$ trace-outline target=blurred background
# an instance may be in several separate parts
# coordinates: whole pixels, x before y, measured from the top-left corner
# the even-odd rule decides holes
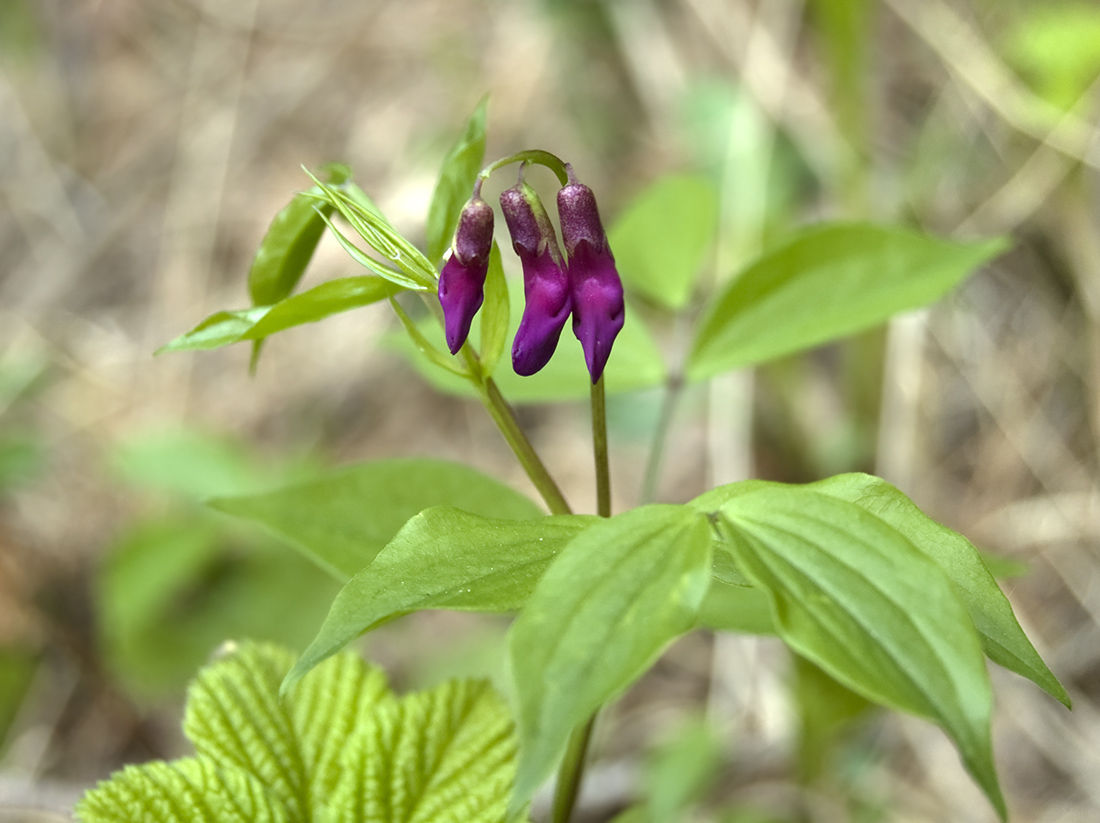
[[[853,469],[879,473],[993,556],[1024,629],[1075,699],[1072,715],[1022,678],[993,670],[997,761],[1014,821],[1100,820],[1100,508],[1096,455],[1100,436],[1100,126],[1100,4],[1014,0],[297,0],[0,0],[0,820],[65,820],[78,793],[125,763],[180,754],[179,714],[187,678],[224,638],[254,636],[303,647],[323,617],[336,585],[285,545],[203,509],[201,499],[303,477],[323,466],[403,454],[460,458],[525,490],[530,488],[479,406],[434,392],[387,343],[392,313],[371,307],[272,337],[252,379],[247,345],[153,358],[152,352],[217,309],[246,307],[250,259],[272,216],[306,183],[301,168],[341,159],[397,226],[417,240],[442,158],[480,97],[490,93],[488,158],[541,147],[568,159],[597,194],[608,223],[649,183],[668,173],[695,173],[716,191],[720,226],[707,277],[718,283],[793,228],[821,219],[889,220],[959,239],[1011,235],[1014,247],[936,306],[850,340],[685,391],[672,425],[658,499],[683,502],[711,485],[751,476],[802,482]],[[667,819],[741,821],[992,821],[995,817],[939,730],[916,720],[875,715],[793,664],[774,639],[689,636],[605,718],[585,799],[585,820],[609,820],[648,791]],[[424,613],[384,629],[366,647],[401,689],[499,666],[502,621]],[[523,406],[520,419],[581,511],[594,510],[585,408],[563,404]],[[616,507],[633,506],[660,398],[646,392],[610,398]],[[326,237],[303,285],[354,273],[354,264]],[[672,328],[665,341],[671,359],[683,344]],[[692,723],[706,715],[716,735]]]

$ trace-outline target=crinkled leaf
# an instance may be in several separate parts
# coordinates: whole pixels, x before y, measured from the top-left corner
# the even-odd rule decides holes
[[[324,231],[324,222],[315,209],[316,199],[308,193],[300,193],[276,216],[267,231],[254,258],[248,277],[249,292],[254,306],[270,306],[289,296],[301,278]],[[329,184],[340,185],[350,177],[350,168],[341,164],[331,164],[325,167]],[[331,206],[324,206],[322,210],[326,216],[331,213]],[[313,194],[319,193],[320,189],[314,189]]]
[[[567,544],[541,579],[510,631],[510,650],[519,708],[521,752],[516,782],[515,803],[524,804],[553,769],[573,728],[584,722],[601,705],[631,684],[653,661],[669,642],[692,627],[710,580],[711,529],[705,517],[685,506],[644,506],[592,525]]]
[[[274,333],[378,302],[397,293],[402,288],[378,276],[357,276],[326,281],[300,294],[293,295],[272,306],[261,306],[250,309],[228,312],[219,312],[203,321],[194,329],[163,346],[157,353],[214,348],[246,340],[260,340]]]
[[[357,726],[366,716],[392,700],[382,675],[352,654],[337,656],[318,667],[313,677],[298,684],[282,701],[278,689],[294,658],[293,653],[279,647],[249,642],[202,670],[189,689],[183,728],[201,758],[205,756],[224,770],[237,769],[250,773],[279,798],[294,820],[311,820],[325,805],[339,775],[338,761]]]
[[[514,775],[516,746],[511,715],[499,694],[485,681],[453,681],[427,692],[412,694],[374,714],[367,730],[354,738],[342,762],[342,776],[330,805],[332,823],[502,823]]]
[[[1002,238],[966,244],[944,240],[901,228],[861,224],[826,224],[812,228],[765,254],[738,275],[712,300],[701,322],[688,361],[688,377],[697,381],[731,369],[755,364],[851,334],[883,322],[897,312],[921,306],[938,299],[980,265],[1004,251],[1007,244]]]
[[[448,507],[433,507],[411,518],[370,564],[351,579],[337,597],[315,640],[299,659],[287,679],[290,684],[359,635],[401,615],[425,609],[447,609],[499,613],[519,610],[560,548],[599,518],[579,515],[544,517],[531,520],[492,520]]]
[[[990,734],[991,692],[979,638],[955,588],[937,565],[894,528],[859,506],[812,489],[789,487],[768,487],[735,497],[721,507],[721,522],[740,567],[772,600],[777,632],[787,644],[852,690],[878,703],[934,720],[952,737],[968,769],[1003,818],[1006,810],[994,767]]]
[[[471,196],[474,183],[483,162],[486,142],[486,128],[488,97],[484,97],[478,104],[467,121],[464,132],[448,153],[443,163],[440,178],[437,184],[429,207],[426,230],[429,260],[435,263],[439,262],[447,249],[456,230],[462,207]]]
[[[480,314],[480,355],[483,371],[486,376],[492,376],[507,344],[510,321],[510,300],[499,247],[494,241],[492,248],[484,292],[484,301]]]
[[[297,823],[306,819],[288,811],[278,797],[248,772],[233,768],[220,768],[211,760],[202,757],[181,759],[168,763],[156,761],[139,766],[128,766],[84,795],[74,811],[80,823],[223,823]]]
[[[346,581],[369,563],[410,517],[431,506],[448,505],[488,517],[519,520],[538,517],[543,513],[534,502],[504,484],[464,465],[424,457],[377,461],[340,468],[319,479],[264,494],[214,499],[210,504],[218,510],[257,522],[285,537],[335,576]]]
[[[674,310],[682,309],[691,297],[694,286],[713,243],[718,220],[718,199],[713,187],[701,178],[689,176],[669,176],[656,181],[635,200],[610,228],[609,240],[620,275],[625,283],[659,304]]]

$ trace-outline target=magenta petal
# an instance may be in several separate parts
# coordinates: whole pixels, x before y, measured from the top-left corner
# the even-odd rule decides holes
[[[531,261],[523,258],[525,279],[525,305],[522,318],[513,341],[512,357],[514,371],[521,376],[530,376],[542,369],[552,356],[571,309],[571,290],[568,276],[556,264],[547,252]]]
[[[487,267],[466,267],[453,255],[445,264],[440,276],[438,288],[438,296],[443,309],[446,340],[451,353],[456,354],[467,338],[473,318],[482,305],[484,296],[484,285]]]
[[[582,242],[576,246],[570,264],[570,273],[573,295],[573,330],[583,349],[586,363],[593,385],[602,375],[616,337],[623,327],[625,318],[623,290],[609,252],[602,254],[593,254],[590,244]]]

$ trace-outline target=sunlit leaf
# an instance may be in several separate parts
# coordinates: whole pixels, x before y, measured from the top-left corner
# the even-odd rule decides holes
[[[484,292],[484,301],[480,314],[480,356],[483,370],[486,376],[492,376],[507,344],[510,321],[510,304],[507,284],[503,269],[499,246],[494,242],[492,248]]]
[[[711,530],[705,516],[683,506],[644,506],[592,525],[568,543],[541,579],[510,631],[510,651],[518,703],[521,755],[517,774],[515,803],[525,803],[554,768],[573,729],[588,719],[597,708],[631,684],[674,638],[691,628],[710,581]]]
[[[767,252],[737,276],[713,299],[701,322],[688,361],[688,377],[697,381],[734,368],[752,365],[848,335],[881,323],[897,312],[918,307],[938,299],[980,265],[1004,251],[1007,243],[1000,239],[962,243],[926,236],[907,229],[866,224],[826,224],[807,230],[781,246]]]

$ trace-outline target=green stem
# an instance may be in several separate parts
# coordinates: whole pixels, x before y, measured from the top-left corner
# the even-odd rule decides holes
[[[526,150],[498,160],[487,166],[479,173],[478,180],[487,179],[491,173],[502,167],[516,162],[533,163],[545,166],[555,173],[563,187],[569,183],[569,176],[566,163],[552,153],[541,150]]]
[[[594,713],[585,724],[574,731],[570,737],[560,770],[552,807],[552,823],[570,823],[583,778],[588,748],[596,718]],[[606,417],[606,403],[603,375],[591,388],[592,427],[597,489],[597,513],[603,517],[611,517],[611,496]]]
[[[593,448],[595,461],[597,492],[597,513],[603,517],[611,517],[611,498],[606,419],[606,410],[604,380],[602,374],[599,381],[591,387],[591,403],[593,438]]]
[[[552,514],[571,514],[572,510],[562,493],[520,426],[513,410],[504,399],[492,378],[488,376],[479,387],[479,392],[482,402],[511,448],[530,479],[542,497]]]
[[[652,443],[647,460],[640,501],[643,505],[653,502],[656,498],[658,477],[669,431],[676,406],[684,385],[683,377],[679,374],[670,374],[666,382],[663,400]]]
[[[583,775],[588,746],[595,721],[595,714],[583,726],[575,730],[570,738],[559,774],[552,807],[552,823],[569,823],[578,796]]]

